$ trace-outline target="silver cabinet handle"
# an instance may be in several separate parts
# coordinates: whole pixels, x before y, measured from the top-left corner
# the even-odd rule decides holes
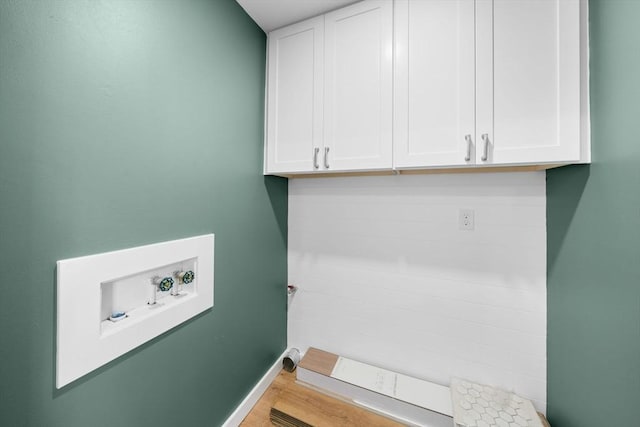
[[[328,159],[329,147],[325,147],[324,152],[324,165],[325,169],[329,169],[330,165],[329,167]]]
[[[467,149],[465,159],[467,162],[471,160],[472,139],[472,138],[470,134],[466,134],[468,135],[465,135],[465,140],[467,144]]]
[[[315,149],[314,147],[313,162],[314,169],[318,169],[319,168],[318,159],[319,150],[320,150],[317,146]]]
[[[482,161],[487,161],[488,159],[489,139],[489,135],[487,134],[482,134],[482,136],[481,137],[484,143],[484,149],[483,154],[481,158]]]

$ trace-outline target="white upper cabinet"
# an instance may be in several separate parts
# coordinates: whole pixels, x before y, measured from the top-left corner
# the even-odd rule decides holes
[[[393,3],[388,0],[369,0],[325,14],[325,82],[323,170],[359,170],[392,168],[392,152],[393,18]]]
[[[580,160],[580,5],[578,0],[477,0],[477,133],[480,138],[481,162],[494,164],[575,162]]]
[[[581,25],[580,0],[396,0],[396,76],[394,146],[395,167],[428,167],[470,165],[527,165],[568,163],[582,161],[589,157],[581,147],[581,139],[589,137],[581,134],[581,109],[587,101],[584,84],[585,74],[581,66]]]
[[[475,153],[473,145],[475,138],[475,0],[397,0],[395,13],[396,57],[395,67],[394,162],[395,167],[444,166],[475,164]]]
[[[318,17],[269,33],[268,45],[267,136],[265,155],[267,173],[297,172],[312,171],[315,156],[317,164],[322,138],[324,17]]]
[[[367,0],[322,16],[271,32],[268,38],[268,82],[266,158],[265,173],[298,173],[392,169],[393,14],[393,2],[389,0]]]
[[[268,86],[265,173],[288,174],[493,166],[534,166],[542,168],[556,165],[590,161],[589,135],[587,1],[579,0],[365,0],[312,19],[271,32],[268,39]]]

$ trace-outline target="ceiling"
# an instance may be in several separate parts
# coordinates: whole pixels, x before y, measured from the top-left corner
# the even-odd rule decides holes
[[[319,15],[355,2],[357,0],[236,0],[256,23],[266,32],[300,21],[304,19]]]

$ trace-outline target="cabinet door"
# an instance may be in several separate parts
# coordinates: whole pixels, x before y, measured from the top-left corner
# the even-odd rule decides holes
[[[368,0],[330,13],[325,16],[325,116],[323,167],[330,170],[357,170],[391,168],[392,158],[392,2],[388,0]]]
[[[473,164],[475,159],[475,31],[474,0],[397,0],[395,11],[395,47],[396,63],[395,67],[394,163],[395,167],[417,167]]]
[[[324,21],[323,17],[317,17],[270,33],[268,40],[268,72],[267,117],[266,173],[289,172],[304,172],[314,170],[314,151],[320,149],[322,142],[322,108]]]
[[[513,163],[549,163],[580,160],[580,6],[578,0],[477,0],[477,109],[478,163],[508,164]]]

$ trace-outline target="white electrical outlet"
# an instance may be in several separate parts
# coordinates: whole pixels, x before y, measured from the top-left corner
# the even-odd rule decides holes
[[[474,230],[474,210],[470,209],[459,209],[459,230]]]

